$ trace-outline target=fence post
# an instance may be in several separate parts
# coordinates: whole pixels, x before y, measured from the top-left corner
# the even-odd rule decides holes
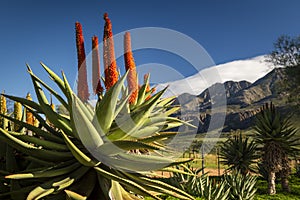
[[[220,176],[220,159],[219,155],[220,151],[219,153],[220,150],[218,146],[217,149],[217,158],[218,172],[218,176]]]
[[[202,162],[202,174],[204,174],[205,161],[204,160],[204,145],[202,144],[201,148]]]

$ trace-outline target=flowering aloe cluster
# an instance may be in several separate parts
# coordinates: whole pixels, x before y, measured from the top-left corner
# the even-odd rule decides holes
[[[78,97],[72,90],[63,72],[61,78],[45,65],[41,64],[52,80],[58,87],[60,92],[56,91],[34,74],[28,65],[28,71],[34,87],[38,102],[33,101],[32,99],[6,95],[4,96],[16,102],[16,108],[22,113],[28,112],[36,122],[29,122],[19,115],[11,116],[1,110],[1,118],[9,121],[14,127],[8,125],[0,127],[1,155],[6,154],[6,164],[0,171],[1,178],[0,199],[56,199],[114,199],[119,200],[138,199],[142,196],[149,196],[155,199],[160,199],[159,194],[167,194],[182,199],[194,199],[189,194],[177,188],[155,179],[157,175],[150,172],[159,168],[163,170],[172,170],[171,166],[189,161],[164,156],[160,152],[173,150],[166,147],[165,142],[178,134],[169,130],[187,123],[170,116],[180,108],[171,106],[173,98],[161,98],[164,90],[154,94],[149,85],[149,75],[142,86],[138,85],[134,59],[131,50],[130,34],[126,33],[124,37],[125,62],[127,73],[119,79],[114,53],[114,47],[111,22],[106,13],[104,17],[105,21],[103,43],[104,79],[105,91],[100,82],[100,60],[97,36],[92,37],[93,55],[93,89],[99,97],[95,107],[88,104],[87,72],[85,60],[84,40],[80,23],[76,22],[76,40],[78,56]],[[58,100],[67,110],[69,115],[58,113],[46,97],[48,92]]]

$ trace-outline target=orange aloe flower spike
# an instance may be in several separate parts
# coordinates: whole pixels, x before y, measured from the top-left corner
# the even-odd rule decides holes
[[[84,39],[82,31],[82,27],[80,23],[78,22],[75,23],[76,33],[76,45],[77,49],[78,65],[78,75],[77,92],[78,96],[83,102],[87,102],[89,97],[88,85],[87,80],[87,75],[86,56],[84,46]]]
[[[134,104],[136,102],[138,93],[138,85],[137,78],[136,67],[132,51],[131,46],[131,40],[130,33],[128,32],[126,32],[124,36],[124,59],[126,71],[130,70],[129,71],[127,78],[127,80],[129,91],[131,94],[129,101],[130,104]]]
[[[100,77],[100,60],[98,44],[98,38],[97,36],[93,36],[92,39],[92,78],[93,90],[95,94],[100,95],[103,93],[103,88],[101,84]]]
[[[105,24],[104,28],[103,43],[103,56],[104,68],[105,84],[106,90],[109,90],[118,80],[118,73],[115,56],[114,47],[114,43],[112,29],[112,24],[109,18],[107,13],[105,13],[104,16]]]
[[[149,77],[149,73],[148,73],[144,75],[144,82],[146,85],[146,82]],[[149,92],[150,90],[150,86],[148,83],[146,87],[146,92]]]
[[[155,87],[151,88],[150,89],[150,84],[148,83],[146,87],[146,91],[147,93],[150,92],[152,93],[145,99],[148,100],[151,98],[151,97],[154,92],[155,94],[156,88]],[[144,75],[144,83],[146,84],[148,77],[149,79],[149,74],[150,73]]]

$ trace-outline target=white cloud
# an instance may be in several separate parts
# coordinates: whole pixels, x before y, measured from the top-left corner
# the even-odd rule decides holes
[[[169,84],[169,88],[165,96],[178,95],[184,93],[188,93],[196,95],[200,94],[204,90],[208,87],[215,83],[220,82],[225,82],[231,80],[236,81],[240,81],[245,80],[253,83],[258,79],[262,77],[273,69],[275,66],[267,62],[266,63],[264,56],[260,56],[249,59],[232,61],[227,63],[217,65],[203,70],[192,76],[179,80],[158,85],[158,91]]]

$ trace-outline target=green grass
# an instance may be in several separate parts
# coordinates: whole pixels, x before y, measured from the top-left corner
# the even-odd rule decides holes
[[[256,196],[255,194],[254,200],[300,200],[300,178],[293,175],[290,179],[291,193],[285,193],[282,191],[280,183],[277,183],[276,186],[277,194],[273,195],[268,195],[267,192],[267,183],[266,181],[259,178],[256,185],[257,189]],[[168,196],[162,196],[161,198],[165,200],[178,200],[180,199]],[[152,198],[146,197],[145,200],[153,200]],[[198,197],[196,200],[205,200]]]
[[[207,154],[206,156],[205,154],[204,160],[205,168],[214,169],[218,169],[217,155],[215,154]],[[198,157],[201,155],[198,155],[196,159],[192,162],[192,167],[197,168],[202,168],[202,159]],[[220,168],[223,169],[224,169],[227,167],[222,164],[220,164]]]
[[[164,199],[162,200],[180,200],[180,199],[173,197],[168,196],[164,196],[160,198]],[[145,197],[145,199],[143,200],[153,200],[153,198],[149,197]],[[206,199],[200,198],[196,198],[196,200],[204,200]]]
[[[255,200],[299,200],[300,198],[300,196],[289,194],[280,194],[272,195],[272,196],[265,194],[267,195],[256,195],[254,199]]]
[[[295,176],[291,176],[290,183],[291,189],[291,193],[285,193],[282,191],[280,183],[277,183],[276,186],[277,194],[271,196],[267,194],[267,182],[264,180],[258,180],[257,185],[257,193],[254,199],[255,200],[266,200],[264,199],[271,200],[299,200],[300,198],[300,178],[299,178]]]

